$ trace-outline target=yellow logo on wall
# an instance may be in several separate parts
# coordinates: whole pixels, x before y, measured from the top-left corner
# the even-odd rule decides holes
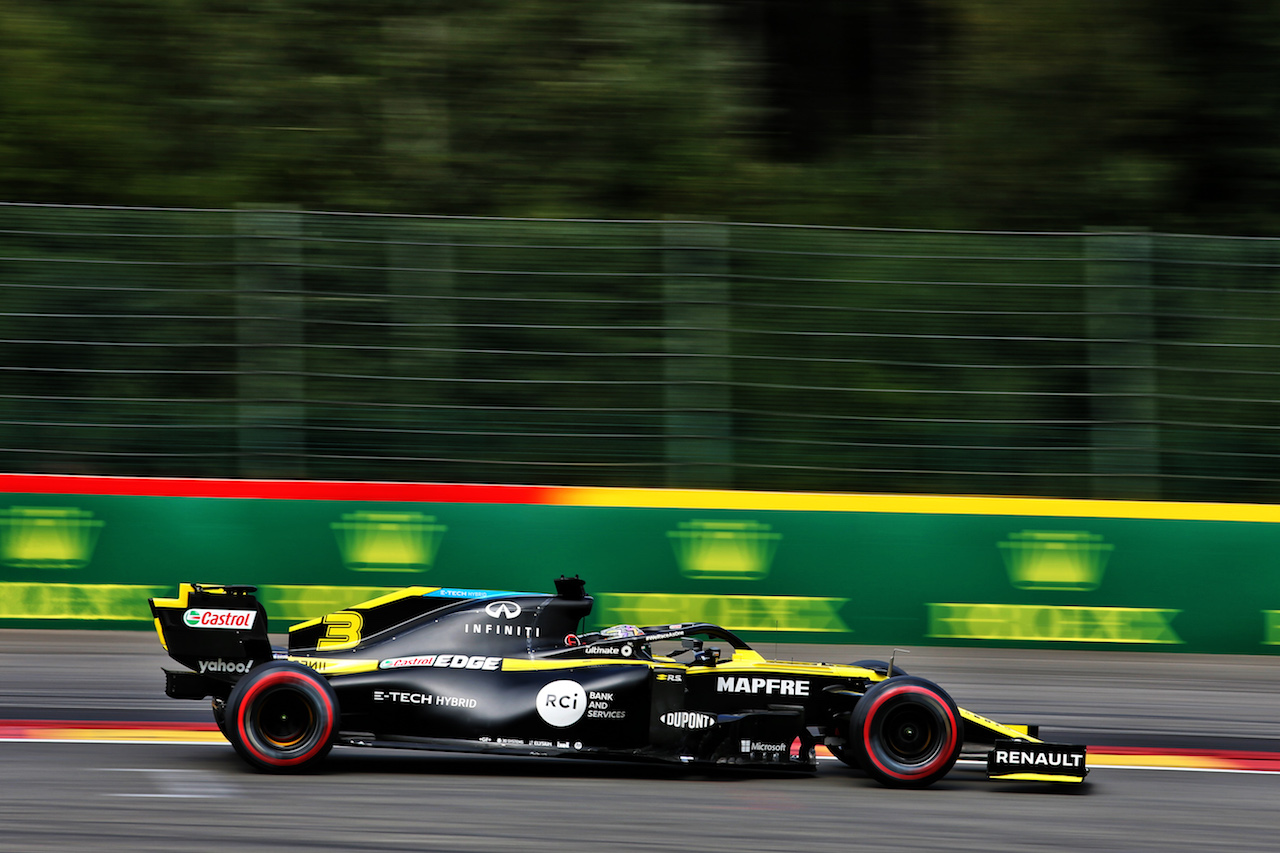
[[[1015,641],[1122,643],[1134,644],[1183,644],[1172,623],[1181,610],[1155,608],[1022,605],[958,603],[931,603],[926,605],[928,616],[927,637]]]
[[[379,571],[424,572],[431,567],[447,527],[437,522],[435,517],[417,512],[390,512],[358,511],[342,515],[342,520],[332,524],[345,565],[352,571]]]
[[[767,576],[781,535],[772,531],[770,525],[751,521],[723,521],[696,520],[680,523],[678,530],[668,532],[682,576],[698,580],[759,580]]]
[[[127,621],[150,622],[153,618],[147,605],[147,599],[173,593],[171,586],[30,582],[2,582],[0,586],[0,619],[21,619]]]
[[[1264,623],[1264,634],[1263,645],[1280,645],[1280,611],[1270,610],[1263,610],[1262,612]]]
[[[999,543],[1011,583],[1018,589],[1037,590],[1087,591],[1095,589],[1099,586],[1109,556],[1114,546],[1104,543],[1101,536],[1082,531],[1036,531],[1028,530],[1010,535],[1007,541]]]
[[[89,564],[101,529],[105,522],[93,518],[92,512],[72,507],[32,507],[13,506],[0,512],[0,563],[8,567],[26,569],[81,569]]]
[[[989,603],[949,602],[926,604],[929,637],[1010,641],[1147,644],[1183,644],[1172,623],[1182,611],[1168,608]],[[1102,536],[1081,531],[1027,531],[1011,534],[1007,541],[999,543],[1013,587],[1036,591],[1089,591],[1098,588],[1113,546],[1102,541]]]
[[[304,585],[260,585],[258,596],[273,621],[299,622],[317,618],[345,607],[355,601],[367,601],[399,589],[394,587],[344,586],[308,584]]]
[[[596,619],[602,623],[623,622],[638,625],[655,625],[683,620],[710,622],[732,630],[766,632],[850,633],[851,629],[841,617],[840,610],[849,600],[845,598],[822,597],[726,595],[692,595],[673,593],[624,593],[609,592],[596,594],[597,610]]]

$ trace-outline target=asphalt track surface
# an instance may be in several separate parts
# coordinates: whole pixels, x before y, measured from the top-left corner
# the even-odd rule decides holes
[[[336,750],[321,772],[281,778],[251,772],[224,742],[193,743],[20,739],[0,743],[0,851],[495,851],[525,853],[548,851],[952,851],[1093,850],[1106,851],[1280,851],[1280,772],[1219,772],[1212,761],[1169,761],[1177,770],[1096,765],[1084,786],[1066,787],[990,782],[978,769],[962,768],[923,791],[888,790],[830,760],[814,776],[704,775],[658,766],[369,750]],[[962,706],[1003,721],[1039,723],[1044,738],[1138,751],[1154,756],[1280,754],[1280,658],[919,648],[897,659],[903,668],[941,683]],[[162,695],[165,658],[152,633],[0,631],[0,720],[88,721],[123,724],[208,723],[205,703],[173,701]],[[882,648],[765,645],[765,656],[839,662],[887,655]]]

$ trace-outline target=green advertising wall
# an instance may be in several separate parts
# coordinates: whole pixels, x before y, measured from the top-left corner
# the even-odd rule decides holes
[[[0,627],[150,628],[147,597],[173,594],[179,581],[256,584],[275,630],[409,584],[548,592],[559,574],[581,575],[596,598],[595,624],[715,621],[757,640],[884,645],[973,645],[1268,654],[1280,650],[1280,515],[1262,507],[1192,507],[1063,502],[853,497],[795,501],[799,509],[779,508],[776,496],[707,492],[685,501],[680,493],[571,490],[579,505],[545,500],[554,490],[539,490],[535,502],[496,502],[253,498],[59,492],[56,482],[38,492],[0,492]]]

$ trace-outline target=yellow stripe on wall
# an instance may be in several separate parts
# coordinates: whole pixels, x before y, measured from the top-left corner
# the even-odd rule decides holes
[[[564,506],[766,511],[802,511],[1021,516],[1142,519],[1192,521],[1230,521],[1280,523],[1280,505],[1119,501],[1014,497],[872,494],[789,493],[715,490],[601,488],[557,488],[548,502]]]

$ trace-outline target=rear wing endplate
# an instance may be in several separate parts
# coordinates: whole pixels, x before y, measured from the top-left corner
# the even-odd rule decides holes
[[[182,583],[175,598],[153,598],[149,600],[160,642],[171,658],[206,678],[233,684],[255,664],[272,659],[273,655],[268,633],[267,613],[255,596],[256,586]]]

